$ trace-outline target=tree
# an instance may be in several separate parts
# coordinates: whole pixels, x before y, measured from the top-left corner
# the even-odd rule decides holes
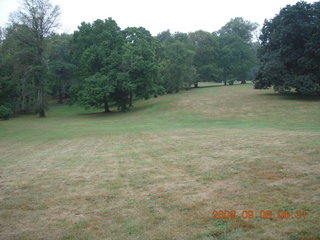
[[[6,29],[5,38],[1,47],[1,61],[0,66],[1,70],[0,72],[2,85],[10,86],[10,89],[15,88],[15,94],[7,94],[6,98],[11,100],[9,100],[11,108],[16,112],[34,112],[36,103],[35,100],[36,93],[33,78],[33,70],[36,65],[35,61],[37,56],[35,47],[32,43],[32,36],[28,28],[24,25],[15,24]],[[24,41],[20,40],[24,38]]]
[[[316,2],[311,4],[301,1],[294,5],[289,5],[282,9],[273,19],[265,21],[260,38],[261,44],[258,55],[260,63],[259,68],[255,82],[255,89],[265,89],[273,86],[274,90],[281,93],[285,93],[294,92],[300,95],[320,95],[320,39],[320,2]]]
[[[219,36],[220,47],[219,58],[219,66],[222,70],[221,75],[223,80],[226,86],[227,80],[234,79],[242,80],[245,84],[245,79],[248,72],[255,64],[255,55],[252,49],[249,44],[245,43],[240,37],[234,34],[230,34],[226,35]]]
[[[176,33],[170,37],[169,37],[167,33],[163,33],[159,35],[158,34],[158,38],[167,35],[161,43],[161,50],[159,53],[159,60],[161,68],[161,73],[163,77],[163,84],[165,89],[168,93],[177,92],[184,88],[188,89],[191,85],[195,83],[196,70],[194,66],[194,60],[195,52],[189,37],[188,34],[182,33]]]
[[[4,36],[4,33],[2,32],[4,32],[2,28],[0,26],[0,45],[1,47]]]
[[[91,106],[97,107],[102,105],[106,106],[106,111],[108,111],[109,101],[114,100],[115,98],[119,99],[119,96],[115,93],[117,89],[123,89],[123,75],[121,70],[122,64],[123,47],[125,42],[124,37],[116,22],[113,19],[109,18],[105,20],[98,19],[91,24],[83,22],[74,33],[73,38],[71,42],[72,46],[72,57],[79,70],[77,74],[79,79],[79,82],[77,86],[73,86],[74,99],[86,107]],[[90,98],[86,96],[86,93],[92,92],[92,90],[86,90],[87,86],[90,89],[97,87],[101,88],[100,90],[99,96]],[[91,102],[95,99],[96,103]],[[93,81],[97,81],[96,85]],[[121,104],[118,100],[117,104]],[[100,91],[105,91],[104,93]]]
[[[103,105],[105,113],[110,112],[109,107],[109,105],[110,97],[114,90],[114,86],[110,83],[111,81],[106,76],[101,74],[102,73],[96,73],[96,74],[87,78],[85,78],[80,89],[77,92],[77,98],[79,102],[81,105],[86,107],[87,108],[91,107],[96,108],[101,108]]]
[[[51,43],[47,44],[49,45],[48,53],[49,57],[49,64],[50,84],[51,96],[58,96],[59,100],[59,103],[62,103],[65,98],[69,95],[68,91],[71,85],[71,81],[73,80],[76,67],[72,62],[70,50],[70,41],[73,36],[65,34],[57,35],[59,34],[54,34],[47,39]]]
[[[93,85],[94,79],[98,81],[98,85],[105,91],[104,98],[96,99],[97,103],[96,106],[100,105],[104,101],[112,101],[121,111],[125,111],[132,106],[133,97],[148,99],[161,93],[162,88],[159,82],[159,66],[156,55],[159,46],[159,42],[151,36],[150,32],[143,28],[130,27],[122,31],[117,25],[115,21],[110,18],[105,20],[96,20],[92,24],[82,23],[78,30],[74,34],[72,45],[73,58],[78,66],[80,81],[79,87],[81,94],[74,94],[83,105],[92,105],[92,102],[85,104],[85,101],[90,101],[93,99],[84,98],[83,90],[90,82],[90,89]]]
[[[78,74],[82,79],[100,72],[107,75],[111,70],[115,70],[121,66],[121,58],[125,41],[121,30],[117,24],[112,18],[109,18],[105,20],[98,19],[91,24],[83,22],[74,33],[73,38],[71,43],[72,47],[72,56],[75,63],[79,68]]]
[[[212,34],[204,31],[195,31],[197,32],[190,33],[189,36],[191,40],[193,47],[195,51],[194,64],[196,71],[195,87],[198,87],[198,82],[202,81],[207,82],[217,81],[220,72],[217,65],[218,57],[218,40],[216,34]]]
[[[34,56],[32,64],[31,74],[33,83],[34,83],[36,104],[35,108],[40,117],[45,117],[46,102],[45,99],[47,89],[46,74],[47,71],[46,66],[46,61],[44,53],[46,48],[46,44],[45,37],[49,35],[58,25],[57,20],[60,13],[60,10],[58,6],[54,6],[47,0],[23,0],[22,5],[17,12],[11,14],[10,18],[13,25],[17,25],[22,27],[25,33],[16,35],[18,41],[28,46],[33,49]]]
[[[129,81],[132,86],[131,90],[129,93],[129,105],[132,106],[132,99],[133,95],[146,99],[159,94],[163,92],[159,82],[159,65],[156,56],[157,50],[159,46],[159,42],[154,38],[152,36],[149,31],[141,27],[139,28],[131,27],[124,30],[123,33],[126,40],[125,50],[123,57],[123,71],[128,73]]]
[[[16,97],[16,86],[14,82],[8,80],[8,78],[0,76],[0,105],[1,111],[0,116],[3,113],[5,113],[3,118],[7,119],[13,114],[15,102],[13,101]],[[0,66],[0,71],[1,73],[2,69]]]
[[[163,43],[171,38],[172,36],[170,32],[170,30],[165,30],[167,31],[164,31],[158,34],[156,38],[162,43]]]
[[[257,23],[252,23],[249,21],[244,20],[242,17],[237,17],[233,19],[232,19],[219,30],[219,35],[230,35],[234,34],[240,37],[243,41],[247,43],[251,43],[253,36],[253,31],[257,29],[258,25]]]
[[[245,83],[245,79],[248,72],[256,63],[256,58],[254,48],[254,46],[251,41],[252,39],[252,32],[256,29],[257,25],[255,23],[251,23],[240,18],[230,19],[230,21],[218,31],[220,52],[219,53],[219,66],[221,70],[221,76],[223,80],[225,85],[226,85],[228,79],[236,79],[241,80],[242,83]]]

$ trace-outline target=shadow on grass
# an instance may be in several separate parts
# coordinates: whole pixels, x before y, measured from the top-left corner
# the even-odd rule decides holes
[[[204,88],[219,87],[223,87],[232,86],[241,85],[252,84],[250,83],[243,84],[239,83],[231,85],[227,84],[229,85],[224,85],[223,83],[220,85],[213,85],[203,86],[199,86],[195,88],[196,87],[189,88],[192,89]]]
[[[273,92],[275,93],[265,93],[261,94],[261,96],[272,97],[272,98],[276,97],[281,100],[286,100],[301,101],[316,102],[320,102],[320,96],[304,96],[293,94],[284,94]]]
[[[151,110],[160,105],[162,103],[156,102],[149,102],[148,104],[148,100],[143,100],[145,101],[143,105],[138,106],[134,106],[131,108],[130,108],[128,112],[139,112],[147,110]]]
[[[146,101],[143,105],[135,106],[133,106],[126,111],[115,110],[111,110],[111,112],[104,112],[101,108],[101,111],[100,112],[98,108],[97,111],[98,112],[81,113],[77,114],[80,116],[84,116],[103,117],[108,117],[121,115],[129,113],[141,112],[142,111],[148,110],[152,110],[152,108],[160,104],[156,102],[152,102],[148,103]]]
[[[125,112],[118,111],[114,111],[108,112],[107,113],[103,111],[99,111],[99,113],[97,109],[97,112],[83,113],[78,113],[79,116],[86,116],[101,117],[113,116],[125,113]]]

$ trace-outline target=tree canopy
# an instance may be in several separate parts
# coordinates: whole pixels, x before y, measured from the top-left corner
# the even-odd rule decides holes
[[[294,92],[301,95],[320,95],[320,31],[320,2],[316,2],[311,4],[301,1],[294,5],[289,5],[282,9],[273,19],[265,21],[260,38],[261,42],[261,48],[259,49],[258,56],[260,62],[259,70],[255,82],[255,89],[265,89],[273,86],[274,90],[283,93],[287,93]]]
[[[195,75],[196,71],[194,65],[194,58],[195,52],[193,48],[188,34],[183,33],[179,33],[172,34],[169,32],[164,32],[160,34],[159,33],[158,38],[161,42],[161,48],[159,54],[159,61],[161,66],[163,82],[165,90],[169,93],[178,92],[182,89],[189,88],[195,81]]]
[[[72,61],[70,47],[70,42],[73,36],[65,34],[54,34],[48,38],[48,42],[49,47],[48,52],[48,64],[49,84],[50,92],[51,96],[55,96],[59,98],[59,103],[63,103],[64,100],[69,96],[68,92],[71,86],[75,80],[75,72],[77,68],[75,64]]]
[[[140,97],[147,99],[151,96],[156,95],[158,90],[158,66],[156,58],[157,41],[151,36],[150,32],[143,28],[128,28],[122,31],[114,20],[110,18],[105,20],[96,20],[93,24],[87,23],[82,23],[78,30],[74,34],[72,42],[72,51],[74,60],[79,68],[79,73],[80,81],[78,85],[79,89],[75,91],[75,96],[83,105],[96,107],[101,106],[105,106],[105,112],[109,111],[108,107],[110,102],[114,103],[123,111],[132,105],[132,100],[133,96]],[[89,94],[84,94],[87,89],[91,93],[94,88],[101,88],[105,90],[104,97],[99,98],[98,102],[93,104],[91,99],[86,96]]]
[[[227,80],[232,80],[236,79],[241,80],[242,83],[245,83],[245,79],[247,74],[250,69],[256,65],[256,58],[254,48],[252,42],[252,32],[257,28],[257,24],[246,21],[241,18],[236,18],[231,20],[217,32],[219,36],[218,40],[220,48],[219,55],[218,65],[221,70],[221,78],[226,85]]]
[[[8,45],[6,45],[7,57],[13,61],[12,70],[7,76],[13,80],[17,85],[20,98],[18,98],[17,107],[18,110],[27,111],[34,111],[38,112],[40,117],[44,117],[46,108],[46,95],[48,87],[47,78],[46,63],[47,61],[45,53],[47,47],[45,38],[59,25],[57,20],[60,13],[60,10],[58,6],[54,6],[47,0],[23,0],[21,8],[9,16],[13,25],[8,29],[6,39]]]
[[[211,34],[211,33],[200,30],[189,34],[195,53],[194,58],[194,65],[196,69],[196,84],[201,81],[206,82],[210,82],[217,81],[219,78],[220,70],[218,66],[219,43],[218,38],[216,34]]]

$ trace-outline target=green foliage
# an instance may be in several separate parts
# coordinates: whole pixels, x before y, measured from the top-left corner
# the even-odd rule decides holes
[[[59,6],[52,6],[49,0],[24,0],[18,11],[11,15],[11,24],[6,33],[5,39],[1,45],[4,56],[5,74],[6,81],[13,81],[17,86],[17,98],[13,100],[16,102],[15,111],[38,112],[40,117],[44,117],[46,108],[46,95],[48,90],[47,77],[47,57],[45,54],[47,47],[45,39],[57,25],[57,18],[59,15]]]
[[[123,31],[124,36],[125,40],[124,52],[122,62],[122,70],[125,74],[123,76],[125,79],[128,78],[128,82],[127,87],[128,90],[127,95],[129,95],[129,105],[132,106],[132,99],[133,95],[139,98],[147,99],[153,96],[155,96],[162,92],[159,80],[159,67],[156,56],[157,51],[159,44],[157,40],[151,36],[150,32],[145,29],[141,27],[137,28],[131,27],[133,28],[128,28]]]
[[[100,73],[98,73],[94,75],[84,79],[80,89],[77,92],[77,99],[79,103],[87,108],[93,107],[94,108],[101,108],[102,106],[105,108],[105,112],[109,112],[108,104],[109,98],[110,100],[110,94],[114,91],[113,86],[108,78]]]
[[[8,61],[8,53],[5,52],[1,44],[0,49],[0,105],[4,105],[6,106],[10,105],[11,109],[14,105],[17,93],[16,88],[16,83],[10,79],[9,74],[11,74],[13,71],[11,62]]]
[[[103,21],[99,19],[93,22],[92,24],[83,22],[74,33],[72,41],[72,55],[74,61],[79,68],[79,73],[80,77],[87,77],[99,72],[106,74],[108,74],[111,70],[112,74],[120,68],[122,51],[123,51],[124,39],[121,30],[113,19],[109,18]]]
[[[193,66],[193,61],[194,51],[188,49],[184,43],[180,41],[175,41],[167,46],[166,52],[167,62],[166,71],[165,73],[166,83],[165,85],[168,92],[177,92],[184,88],[188,88],[194,82],[195,70]]]
[[[193,47],[195,51],[194,62],[194,67],[195,65],[197,75],[196,82],[201,82],[199,81],[208,82],[217,81],[220,74],[220,70],[218,67],[218,53],[219,49],[218,42],[218,38],[216,34],[212,34],[204,31],[198,31],[189,34]]]
[[[252,23],[248,21],[247,21],[240,17],[235,17],[237,18],[232,19],[219,30],[219,35],[230,35],[234,34],[241,38],[244,42],[249,43],[251,43],[253,35],[252,36],[252,32],[258,27],[258,24],[256,23]]]
[[[283,93],[295,92],[300,95],[320,95],[320,39],[320,3],[318,2],[311,4],[304,2],[300,2],[291,6],[289,5],[281,10],[279,14],[269,21],[265,21],[260,38],[261,40],[261,47],[259,50],[259,55],[260,65],[255,82],[255,89],[265,89],[273,86],[274,90]]]
[[[229,79],[228,82],[229,85],[234,85],[235,80],[233,79]]]
[[[193,60],[195,55],[195,52],[192,47],[191,42],[187,34],[181,33],[175,33],[174,35],[168,36],[162,43],[162,52],[159,60],[161,65],[164,82],[164,87],[168,93],[177,92],[182,89],[186,89],[195,83],[196,71]],[[161,39],[161,33],[157,38]]]
[[[57,35],[59,34],[54,34],[47,39],[49,43],[48,56],[49,54],[49,68],[50,84],[51,96],[58,97],[59,99],[59,103],[62,103],[65,98],[69,95],[69,89],[75,76],[76,66],[72,62],[70,50],[70,41],[73,36],[65,34]]]
[[[78,85],[79,92],[76,92],[74,97],[84,105],[98,107],[102,104],[106,105],[105,111],[108,111],[108,102],[112,96],[114,98],[120,97],[114,93],[120,89],[124,88],[123,80],[125,79],[121,75],[121,67],[123,51],[123,48],[125,41],[121,30],[113,19],[110,18],[105,20],[97,20],[91,24],[89,23],[83,23],[78,27],[78,31],[74,33],[72,41],[72,54],[74,61],[77,65],[79,70],[78,75],[81,81]],[[91,97],[89,96],[90,92],[95,92],[99,95]]]
[[[56,25],[56,18],[59,14],[59,8],[52,6],[48,0],[41,0],[37,1],[25,0],[24,5],[26,13],[26,18],[22,18],[22,11],[17,12],[14,16],[15,22],[5,31],[0,30],[0,85],[0,104],[10,103],[15,112],[36,112],[43,117],[47,108],[47,97],[59,98],[61,104],[67,97],[69,103],[79,102],[82,106],[98,108],[103,107],[108,112],[110,102],[123,112],[131,107],[134,98],[148,99],[166,93],[171,93],[190,88],[193,84],[197,86],[200,81],[211,82],[215,81],[219,82],[234,79],[244,80],[248,71],[255,62],[255,54],[251,39],[255,25],[240,18],[233,19],[217,33],[210,33],[203,31],[171,34],[169,30],[161,33],[155,38],[146,29],[133,27],[122,30],[113,19],[97,20],[92,23],[81,23],[74,35],[60,34],[54,34],[49,30]],[[45,26],[41,19],[47,19],[48,28],[40,30]],[[52,15],[46,16],[50,11]]]
[[[83,104],[93,106],[93,99],[88,100],[84,92],[82,85],[93,87],[93,80],[103,76],[109,81],[101,81],[106,84],[110,84],[109,89],[103,96],[96,100],[96,106],[101,106],[105,99],[116,104],[117,107],[123,111],[127,110],[131,105],[134,97],[147,99],[165,92],[171,93],[190,88],[193,83],[196,87],[199,81],[219,81],[222,76],[224,81],[228,79],[245,79],[246,74],[255,62],[255,57],[251,42],[251,31],[255,29],[255,25],[240,19],[231,20],[232,24],[226,25],[218,35],[200,31],[188,34],[179,32],[172,34],[168,31],[162,32],[155,38],[145,29],[132,27],[121,31],[114,20],[110,18],[106,20],[97,20],[93,23],[82,23],[78,30],[74,34],[72,42],[72,57],[78,68],[78,74],[80,81],[74,86],[75,96]],[[97,80],[97,85],[101,87],[101,82]],[[93,77],[99,73],[98,77]]]
[[[31,112],[35,110],[35,95],[33,79],[33,68],[36,64],[36,50],[34,46],[30,32],[26,26],[17,24],[14,24],[6,29],[5,38],[1,46],[1,61],[0,66],[1,84],[2,88],[1,99],[6,98],[6,100],[15,105],[14,107],[16,111],[23,112]],[[7,88],[11,89],[9,92]]]
[[[257,25],[255,23],[251,23],[240,18],[230,19],[230,21],[218,31],[219,39],[219,48],[220,46],[218,64],[221,70],[221,78],[226,84],[228,79],[236,78],[241,81],[245,81],[248,72],[256,63],[256,59],[255,54],[254,47],[251,41],[252,37],[252,31],[256,29]]]
[[[123,31],[118,27],[115,21],[110,18],[105,20],[97,20],[92,24],[83,23],[75,33],[72,43],[73,58],[79,68],[79,76],[86,80],[82,84],[86,85],[88,80],[87,77],[90,77],[91,86],[93,79],[98,79],[102,74],[107,80],[101,81],[105,84],[103,89],[106,91],[104,95],[107,100],[113,102],[123,111],[127,110],[132,104],[133,97],[143,98],[147,99],[162,92],[159,80],[159,67],[156,56],[158,45],[158,41],[151,36],[150,32],[143,28],[128,28]],[[91,78],[97,73],[101,74],[98,78]],[[76,94],[78,98],[83,95],[82,91],[81,94]],[[102,102],[97,99],[97,106]],[[90,99],[90,105],[94,105]]]
[[[13,113],[12,109],[6,106],[2,105],[0,105],[0,118],[4,120],[8,120],[12,115]]]

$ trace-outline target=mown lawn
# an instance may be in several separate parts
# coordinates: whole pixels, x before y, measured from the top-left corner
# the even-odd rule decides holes
[[[194,89],[145,101],[138,101],[130,112],[105,114],[92,110],[88,111],[76,106],[60,106],[51,108],[46,119],[40,119],[35,116],[22,116],[6,121],[0,121],[0,239],[203,239],[279,239],[300,240],[320,239],[320,100],[312,98],[306,99],[290,96],[281,96],[270,90],[262,91],[253,90],[251,84],[246,85],[225,86]],[[273,219],[243,219],[240,214],[244,211],[272,211]],[[307,211],[307,217],[299,219],[277,219],[278,210]],[[229,220],[211,219],[213,210],[236,210],[239,217]]]

